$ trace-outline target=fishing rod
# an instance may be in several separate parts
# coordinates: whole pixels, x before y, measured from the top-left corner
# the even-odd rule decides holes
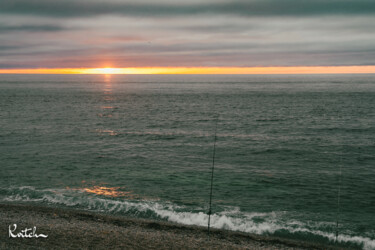
[[[342,176],[342,156],[341,154],[340,162],[339,179],[338,191],[337,200],[337,205],[336,222],[336,232],[335,243],[337,244],[338,237],[339,231],[339,224],[340,206],[340,198],[341,194]]]
[[[213,184],[214,171],[215,159],[216,146],[217,136],[217,128],[219,115],[218,117],[217,115],[216,120],[214,137],[213,152],[212,163],[211,176],[210,193],[209,203],[208,220],[208,237],[210,240],[210,223],[212,211],[211,209],[212,207],[212,202]]]

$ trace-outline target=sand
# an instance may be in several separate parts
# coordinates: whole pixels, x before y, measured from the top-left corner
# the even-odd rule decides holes
[[[332,247],[277,238],[260,236],[243,233],[215,229],[211,231],[209,240],[206,227],[188,226],[165,222],[130,218],[119,216],[114,216],[70,209],[66,209],[20,204],[0,204],[0,249],[7,249],[339,249]],[[23,229],[36,226],[36,234],[46,234],[48,238],[25,238],[19,237],[15,238],[9,237],[9,225],[18,224],[14,234]]]

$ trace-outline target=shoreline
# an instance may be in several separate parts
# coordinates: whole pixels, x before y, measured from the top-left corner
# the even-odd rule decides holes
[[[24,204],[0,203],[0,220],[2,225],[0,235],[0,249],[7,249],[81,249],[128,248],[135,249],[216,249],[222,248],[227,249],[344,249],[334,246],[317,244],[268,236],[264,236],[218,229],[211,229],[210,239],[208,239],[207,228],[196,226],[191,226],[168,222],[109,215],[79,210]],[[17,233],[23,229],[36,227],[36,234],[47,234],[48,238],[10,238],[9,233],[9,226],[17,223]]]

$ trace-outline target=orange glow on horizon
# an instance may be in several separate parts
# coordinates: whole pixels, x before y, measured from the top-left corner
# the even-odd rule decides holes
[[[375,73],[375,65],[371,65],[369,66],[310,66],[288,67],[150,67],[128,68],[50,68],[28,69],[0,69],[0,74],[102,74],[106,75],[117,74],[358,74]]]

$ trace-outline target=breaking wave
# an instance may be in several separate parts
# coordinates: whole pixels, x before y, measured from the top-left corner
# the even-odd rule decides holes
[[[207,209],[197,207],[193,209],[168,202],[140,199],[133,199],[101,196],[85,192],[84,189],[36,189],[30,186],[20,187],[0,188],[0,201],[5,202],[28,202],[39,203],[56,206],[69,207],[92,211],[126,215],[143,218],[158,219],[189,225],[207,226],[208,216],[205,212]],[[298,235],[310,235],[315,238],[321,238],[322,241],[330,242],[334,242],[336,237],[334,233],[321,230],[318,225],[325,222],[316,223],[315,228],[302,222],[293,220],[288,220],[288,212],[272,212],[266,213],[252,212],[244,212],[236,207],[226,207],[220,212],[214,213],[211,217],[211,226],[214,228],[257,234],[276,235],[283,235],[288,234],[292,236],[298,237]],[[371,249],[375,249],[375,240],[367,237],[340,234],[337,239],[340,243],[360,246],[367,250]]]

